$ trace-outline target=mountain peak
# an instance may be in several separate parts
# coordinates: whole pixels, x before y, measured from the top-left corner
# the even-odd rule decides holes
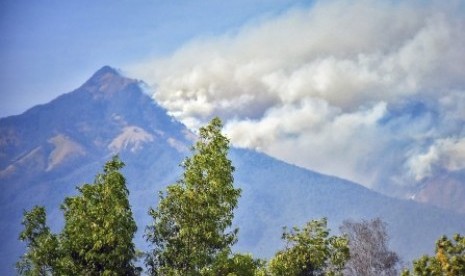
[[[118,71],[118,70],[113,68],[109,66],[104,66],[92,75],[93,76],[81,87],[93,93],[98,94],[105,94],[110,95],[117,91],[123,90],[125,86],[136,81],[122,76]]]
[[[121,76],[121,75],[118,71],[118,70],[110,66],[106,65],[105,65],[96,72],[94,74],[91,78],[98,78],[101,76],[109,74],[116,76]]]

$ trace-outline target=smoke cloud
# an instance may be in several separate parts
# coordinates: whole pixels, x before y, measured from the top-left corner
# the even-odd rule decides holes
[[[382,190],[387,187],[412,187],[437,173],[465,169],[465,18],[459,14],[465,8],[459,2],[409,1],[320,1],[309,7],[297,7],[277,16],[259,19],[232,33],[194,40],[167,57],[155,59],[135,66],[131,73],[155,86],[154,98],[172,114],[193,129],[215,116],[219,116],[225,121],[225,130],[236,146],[258,149],[273,156],[304,167],[355,181],[371,188]]]

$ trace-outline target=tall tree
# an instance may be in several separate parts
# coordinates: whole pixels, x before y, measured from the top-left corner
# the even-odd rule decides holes
[[[27,243],[27,251],[16,265],[19,274],[24,275],[49,275],[53,272],[59,257],[58,244],[58,240],[56,236],[51,233],[49,228],[46,224],[46,213],[44,207],[35,206],[30,212],[24,211],[24,217],[22,222],[24,229],[20,234],[19,239]]]
[[[328,227],[326,218],[319,220],[309,221],[303,229],[295,227],[290,231],[285,230],[282,237],[287,243],[286,248],[276,253],[275,257],[269,261],[269,268],[271,275],[313,276],[320,275],[341,275],[345,264],[349,257],[348,241],[345,237],[339,236],[330,236]]]
[[[76,189],[81,193],[76,196],[66,198],[62,206],[65,218],[65,226],[61,238],[65,256],[60,262],[66,274],[107,275],[133,275],[138,273],[138,269],[132,264],[135,257],[135,246],[132,240],[137,229],[132,213],[128,199],[129,192],[126,186],[124,177],[119,170],[125,165],[116,155],[105,164],[103,173],[97,175],[93,184],[86,184]]]
[[[436,243],[435,256],[424,256],[418,259],[413,262],[413,273],[408,270],[403,271],[402,275],[405,276],[413,275],[417,276],[430,275],[442,275],[446,276],[465,275],[465,236],[461,236],[460,234],[455,234],[451,240],[445,236],[442,236]]]
[[[238,229],[231,229],[233,213],[240,195],[240,189],[236,189],[233,185],[233,174],[234,168],[227,156],[229,148],[229,140],[221,134],[222,123],[219,118],[214,118],[207,126],[200,128],[198,140],[192,149],[193,155],[181,164],[184,170],[182,178],[174,184],[167,187],[166,193],[160,193],[158,207],[149,211],[153,219],[153,224],[147,227],[146,236],[148,241],[154,246],[147,259],[147,263],[153,275],[199,275],[212,269],[216,258],[221,254],[229,254],[231,246],[236,242]]]
[[[81,193],[73,197],[66,198],[62,206],[65,217],[65,225],[61,235],[54,235],[46,225],[46,213],[44,207],[35,207],[29,212],[24,213],[23,224],[25,228],[20,235],[20,240],[26,241],[28,250],[17,264],[18,274],[25,275],[137,275],[141,271],[132,264],[135,257],[135,247],[132,241],[137,228],[133,218],[128,199],[128,191],[125,184],[125,178],[119,171],[125,164],[115,155],[111,160],[105,164],[103,173],[97,175],[93,184],[86,184],[76,189]]]
[[[344,221],[340,229],[342,233],[348,237],[349,241],[350,255],[350,260],[346,263],[345,275],[355,275],[366,276],[377,275],[384,276],[398,275],[398,271],[400,259],[397,254],[389,249],[388,244],[388,237],[386,225],[379,217],[370,221],[364,220],[360,222],[348,221]]]

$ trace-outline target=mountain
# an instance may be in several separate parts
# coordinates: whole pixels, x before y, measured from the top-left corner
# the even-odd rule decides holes
[[[154,203],[157,190],[175,179],[178,173],[178,164],[187,153],[192,135],[184,126],[170,117],[146,95],[141,90],[139,82],[123,78],[111,67],[104,67],[79,88],[72,92],[61,96],[47,104],[34,107],[21,115],[0,119],[0,182],[3,190],[0,196],[0,223],[2,232],[0,254],[0,267],[11,266],[22,252],[23,248],[17,239],[21,226],[22,210],[32,208],[35,204],[46,205],[52,229],[59,231],[62,220],[62,215],[59,208],[65,196],[75,194],[75,186],[91,182],[106,160],[120,151],[122,159],[128,163],[125,171],[129,176],[129,185],[136,216],[145,217],[148,206]]]
[[[432,177],[423,182],[418,192],[414,195],[414,199],[419,202],[427,203],[435,206],[465,214],[465,170],[461,170],[456,172],[449,172],[438,176]]]
[[[181,173],[178,165],[189,153],[189,149],[196,136],[171,117],[147,95],[142,91],[140,82],[121,76],[116,70],[106,66],[98,71],[78,89],[59,97],[47,104],[34,107],[20,115],[0,119],[0,183],[2,190],[0,197],[0,222],[2,234],[0,238],[0,275],[13,275],[12,265],[24,251],[24,246],[17,239],[21,226],[22,212],[37,204],[46,206],[49,224],[54,231],[59,231],[63,221],[59,207],[65,196],[76,194],[75,186],[91,182],[101,167],[113,154],[118,153],[127,166],[123,169],[130,192],[130,201],[139,229],[136,239],[137,244],[142,250],[146,247],[143,237],[143,230],[149,222],[148,207],[156,205],[158,191],[175,181]],[[243,149],[231,149],[230,156],[236,169],[234,183],[243,190],[235,216],[234,224],[240,228],[239,241],[235,249],[242,252],[250,252],[257,256],[270,257],[282,244],[280,239],[283,226],[302,225],[310,219],[328,217],[331,229],[336,230],[344,219],[354,219],[380,217],[387,222],[392,246],[406,261],[433,250],[435,240],[441,235],[465,231],[465,215],[447,211],[424,204],[390,198],[374,192],[352,182],[310,171],[275,159],[261,153]]]

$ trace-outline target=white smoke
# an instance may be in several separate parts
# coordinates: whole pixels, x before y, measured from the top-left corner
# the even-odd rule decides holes
[[[440,139],[434,142],[425,153],[422,153],[412,156],[408,163],[412,173],[416,180],[420,181],[435,174],[435,170],[440,169],[445,169],[448,171],[455,171],[465,169],[465,138],[458,139],[456,138],[443,138],[445,139]]]
[[[445,3],[430,1],[409,2],[397,1],[319,1],[309,8],[294,8],[281,15],[245,26],[235,33],[192,41],[168,57],[156,59],[136,66],[132,73],[157,87],[154,98],[173,115],[194,129],[213,116],[220,116],[226,124],[225,130],[236,146],[255,148],[287,161],[315,170],[349,179],[374,188],[387,184],[413,184],[435,173],[436,166],[446,170],[464,169],[465,73],[465,18],[459,14],[464,9],[460,2]]]

